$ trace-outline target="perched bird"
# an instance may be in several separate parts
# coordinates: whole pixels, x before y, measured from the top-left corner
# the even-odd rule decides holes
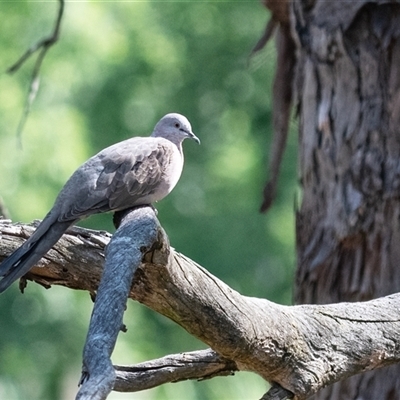
[[[27,241],[0,264],[0,292],[2,292],[16,280],[28,272],[51,248],[69,227],[81,219],[93,214],[112,211],[119,211],[136,206],[151,204],[162,199],[171,192],[180,178],[184,161],[182,146],[183,140],[187,138],[200,142],[193,132],[189,121],[180,114],[172,113],[164,116],[156,125],[150,137],[134,137],[111,146],[101,151],[78,168],[68,180],[56,199],[53,207]]]

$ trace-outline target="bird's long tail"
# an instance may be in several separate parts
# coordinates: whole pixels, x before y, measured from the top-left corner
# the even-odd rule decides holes
[[[21,277],[25,274],[45,255],[64,233],[75,221],[64,221],[60,222],[49,213],[32,235],[27,241],[0,264],[0,277],[4,277],[0,281],[0,293],[7,289],[13,282]]]

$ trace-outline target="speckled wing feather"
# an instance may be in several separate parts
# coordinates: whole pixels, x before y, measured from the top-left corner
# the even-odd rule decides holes
[[[112,175],[111,184],[107,187],[106,196],[109,200],[109,205],[111,209],[115,210],[141,204],[146,204],[149,198],[154,195],[164,177],[167,166],[171,163],[172,153],[171,146],[166,147],[158,142],[158,147],[146,149],[146,156],[142,158],[143,154],[142,152],[139,157],[134,156],[134,159],[129,159],[129,161],[123,161]],[[100,179],[98,183],[100,185]]]

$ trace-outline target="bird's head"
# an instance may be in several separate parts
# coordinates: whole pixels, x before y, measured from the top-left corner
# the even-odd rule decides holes
[[[192,139],[200,144],[199,138],[192,132],[192,128],[190,123],[187,118],[180,114],[176,113],[171,113],[166,115],[157,123],[151,136],[156,137],[162,137],[168,139],[174,143],[179,144],[186,138]]]

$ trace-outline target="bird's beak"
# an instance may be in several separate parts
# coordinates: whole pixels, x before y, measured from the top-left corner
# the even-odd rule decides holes
[[[200,140],[191,130],[183,129],[185,128],[180,128],[180,131],[184,132],[186,134],[187,138],[192,139],[195,141],[199,144],[200,144]]]
[[[199,138],[192,132],[188,132],[188,138],[192,139],[200,145],[200,143],[201,143]]]

